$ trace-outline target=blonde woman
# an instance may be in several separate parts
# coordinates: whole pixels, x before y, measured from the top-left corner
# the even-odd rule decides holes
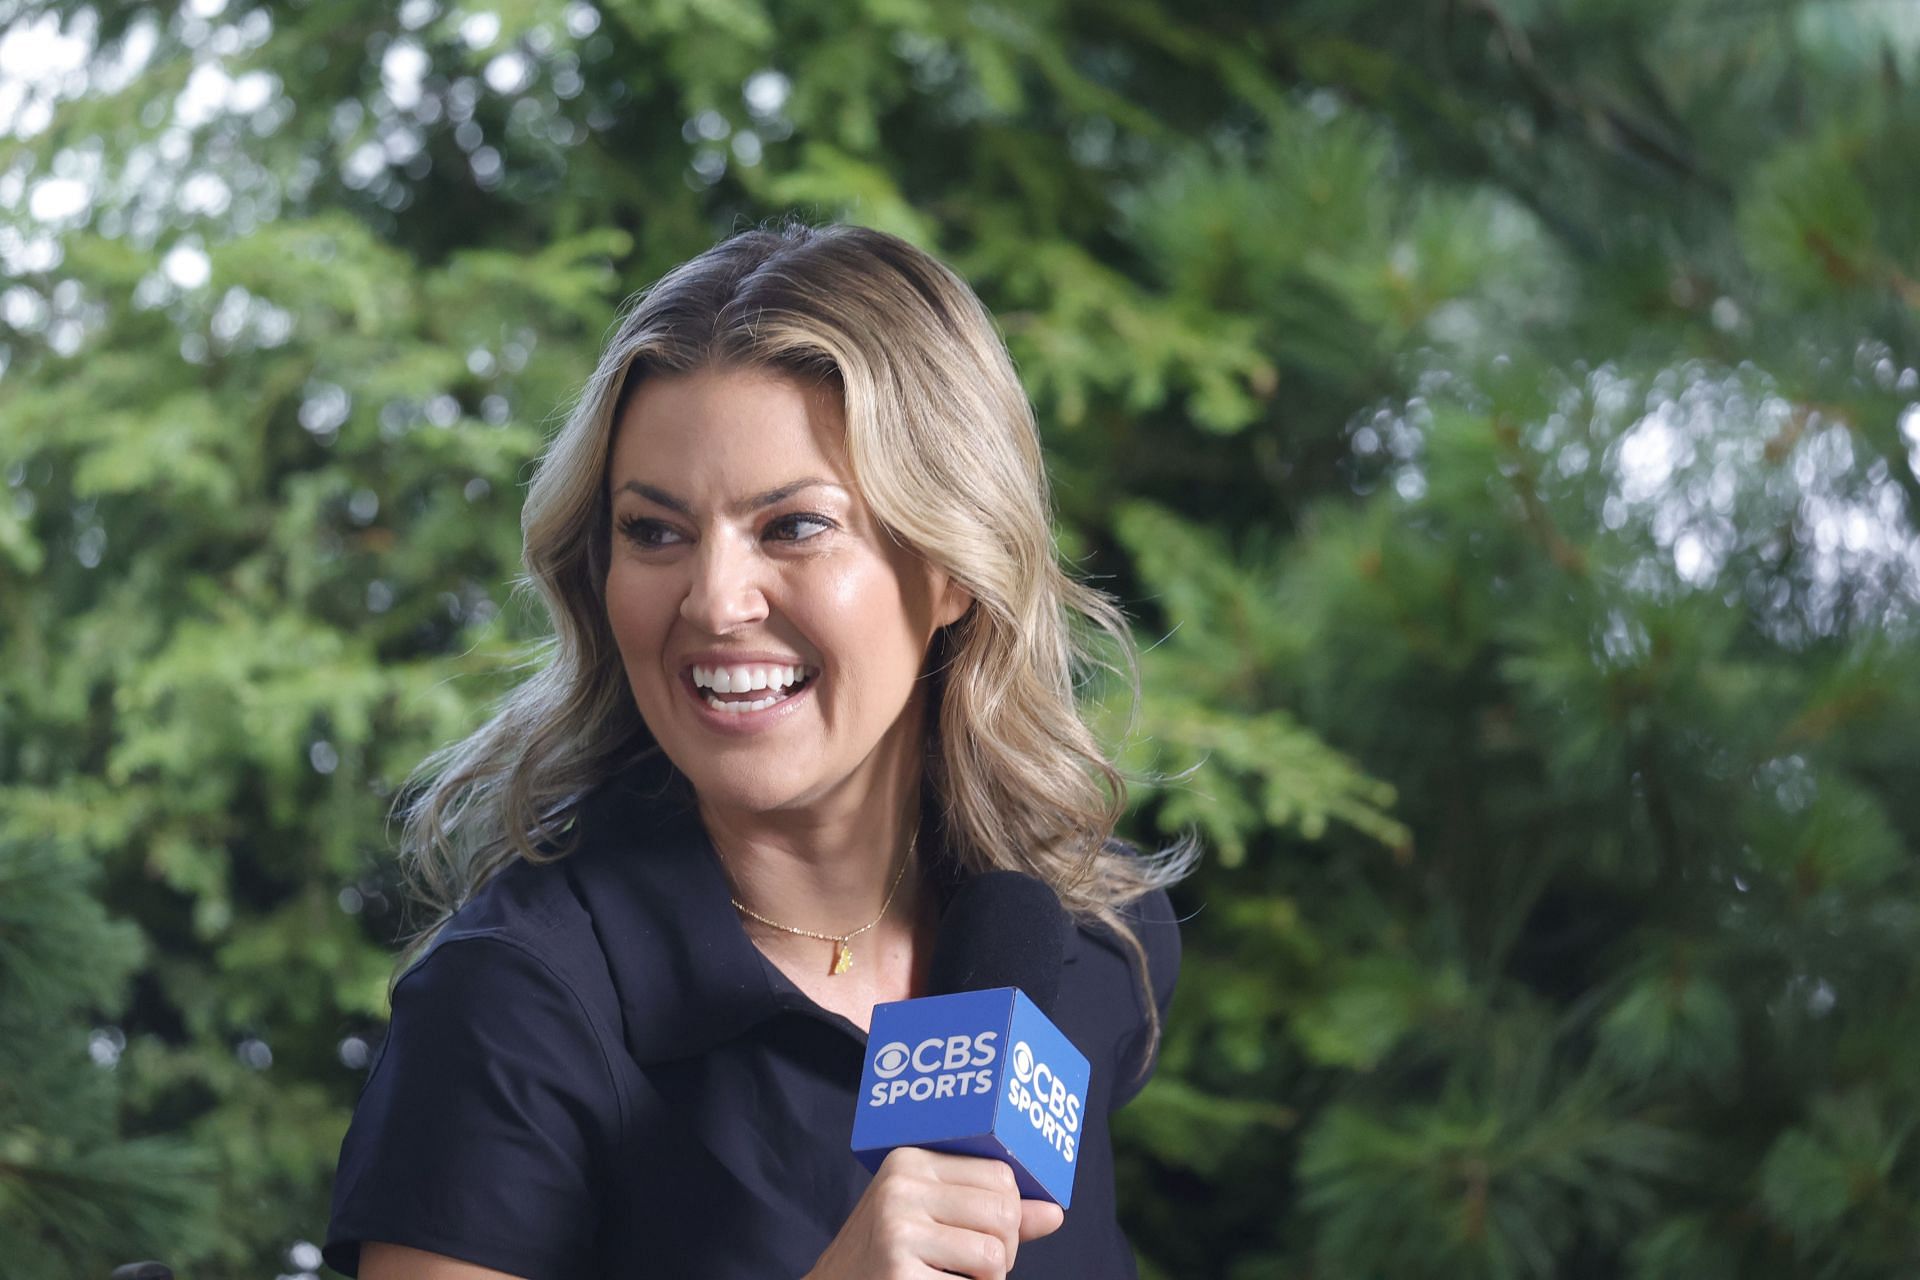
[[[552,657],[477,733],[425,762],[404,837],[411,882],[434,919],[402,958],[390,1026],[343,1143],[325,1257],[334,1269],[369,1280],[666,1276],[715,1280],[1134,1275],[1131,1252],[1116,1216],[1106,1117],[1146,1083],[1179,964],[1179,935],[1164,891],[1197,856],[1187,843],[1150,857],[1112,839],[1126,787],[1074,702],[1096,628],[1134,662],[1125,622],[1107,598],[1064,574],[1051,541],[1049,487],[1030,406],[987,312],[954,272],[902,240],[867,228],[789,224],[737,234],[661,278],[631,306],[535,476],[523,514],[526,571],[553,618]],[[848,1145],[871,1008],[921,994],[944,902],[970,874],[1021,869],[1053,887],[1074,922],[1054,1018],[1094,1064],[1071,1212],[1020,1197],[1006,1166],[978,1157],[902,1149],[870,1176]]]

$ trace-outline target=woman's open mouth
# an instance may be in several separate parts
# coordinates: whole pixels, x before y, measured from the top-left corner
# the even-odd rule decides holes
[[[784,668],[757,666],[750,669],[712,669],[703,666],[684,669],[680,683],[694,701],[702,719],[709,726],[725,732],[753,732],[784,718],[809,694],[819,674],[817,668],[801,666]],[[744,672],[749,678],[739,679]]]

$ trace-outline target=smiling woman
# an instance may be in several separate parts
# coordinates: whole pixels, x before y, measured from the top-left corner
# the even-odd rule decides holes
[[[622,409],[609,468],[616,539],[605,580],[606,612],[637,707],[654,740],[690,781],[707,819],[750,847],[749,827],[804,819],[810,830],[774,842],[790,850],[809,843],[880,866],[848,867],[851,895],[818,904],[821,917],[884,886],[906,838],[925,734],[926,690],[920,674],[936,632],[960,619],[973,602],[965,588],[882,530],[861,497],[845,453],[840,397],[830,387],[750,372],[711,370],[641,381]],[[814,673],[780,698],[752,697],[793,665]],[[703,694],[693,676],[702,665],[725,673]],[[789,873],[786,896],[809,893],[808,877]],[[870,836],[895,821],[900,829],[893,840]],[[777,878],[782,868],[768,866],[760,879]]]
[[[343,1146],[327,1260],[352,1275],[367,1241],[367,1275],[424,1275],[459,1262],[528,1277],[631,1274],[642,1257],[674,1276],[1008,1275],[1017,1252],[1034,1274],[1131,1275],[1131,1253],[1115,1219],[1105,1116],[1145,1084],[1178,966],[1178,936],[1164,890],[1197,856],[1187,843],[1149,856],[1112,839],[1127,787],[1073,696],[1094,658],[1088,628],[1105,632],[1134,673],[1130,635],[1112,601],[1063,573],[1052,542],[1047,480],[1030,406],[984,308],[957,275],[903,241],[866,228],[787,226],[737,235],[662,277],[630,310],[536,474],[523,516],[526,565],[555,622],[553,658],[477,732],[425,763],[405,833],[409,871],[433,918],[402,959],[391,1028]],[[848,1146],[865,1033],[874,1004],[920,995],[945,903],[969,875],[1020,870],[1050,886],[1075,922],[1058,1009],[1061,1027],[1095,1063],[1071,1220],[1017,1195],[1006,1166],[976,1157],[902,1150],[870,1177]]]

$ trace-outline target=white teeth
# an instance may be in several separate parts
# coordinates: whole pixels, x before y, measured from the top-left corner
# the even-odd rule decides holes
[[[807,674],[808,668],[801,666],[710,668],[696,666],[693,670],[693,680],[697,687],[710,688],[716,692],[746,692],[766,688],[781,689],[796,683]]]
[[[748,702],[726,702],[710,696],[705,699],[708,705],[718,711],[729,714],[742,714],[767,708],[782,700],[789,695],[781,694]]]
[[[730,715],[745,714],[765,709],[792,696],[793,687],[814,675],[814,669],[801,665],[782,667],[693,668],[693,682],[708,706],[718,712]],[[724,700],[714,695],[720,693],[745,692],[767,688],[770,696],[746,701]]]

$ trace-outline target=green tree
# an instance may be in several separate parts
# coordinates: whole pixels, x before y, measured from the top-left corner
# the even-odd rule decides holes
[[[137,1261],[144,1247],[159,1239],[199,1248],[210,1240],[210,1161],[177,1137],[123,1134],[119,1120],[123,1092],[110,1071],[75,1068],[87,1060],[110,1068],[128,1045],[119,1027],[92,1025],[90,1013],[116,1019],[125,1011],[127,979],[146,959],[140,933],[131,923],[110,921],[91,887],[92,869],[49,842],[29,845],[0,837],[0,1083],[0,1249],[18,1275],[67,1275],[74,1261],[106,1255]]]
[[[433,746],[469,728],[542,639],[514,595],[519,482],[627,294],[740,224],[790,211],[888,228],[952,261],[998,315],[1043,422],[1068,554],[1134,610],[1148,654],[1137,721],[1116,685],[1089,688],[1132,763],[1186,776],[1137,795],[1137,835],[1197,827],[1215,855],[1182,892],[1188,955],[1158,1079],[1120,1119],[1123,1212],[1151,1276],[1898,1276],[1912,1271],[1920,1228],[1915,751],[1920,472],[1920,200],[1904,173],[1920,139],[1919,45],[1901,7],[1863,3],[1204,4],[588,3],[190,4],[0,3],[12,76],[0,100],[0,864],[25,885],[1,976],[12,1081],[50,1080],[30,1109],[0,1090],[0,1241],[23,1276],[89,1274],[146,1255],[207,1278],[313,1266],[336,1148],[379,1026],[400,906],[383,818],[397,781]],[[91,1234],[82,1204],[50,1198],[38,1134],[135,1176],[100,1191],[124,1234]],[[173,1229],[134,1212],[141,1183],[185,1191]],[[65,954],[76,981],[29,1007],[14,992]],[[86,1056],[95,1032],[121,1049],[110,1072]]]

